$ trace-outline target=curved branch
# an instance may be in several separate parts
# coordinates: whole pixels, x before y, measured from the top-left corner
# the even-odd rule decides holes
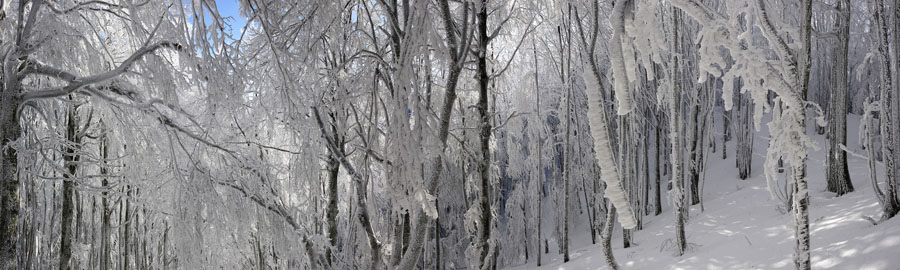
[[[181,51],[183,48],[180,44],[171,42],[164,41],[143,47],[134,53],[121,64],[113,70],[103,73],[86,77],[78,78],[79,77],[72,78],[74,75],[52,67],[44,67],[42,70],[58,75],[63,76],[68,79],[69,83],[64,86],[25,92],[20,95],[23,101],[31,100],[35,99],[52,98],[66,95],[74,92],[81,87],[109,80],[126,72],[134,63],[145,55],[161,48],[170,48]]]

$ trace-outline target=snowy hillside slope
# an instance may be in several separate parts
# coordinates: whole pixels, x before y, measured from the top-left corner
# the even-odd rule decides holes
[[[673,215],[669,200],[665,198],[663,215],[646,217],[644,230],[634,233],[635,247],[622,249],[621,230],[617,228],[612,241],[617,261],[623,269],[706,269],[792,269],[793,233],[790,214],[784,213],[781,201],[770,197],[761,168],[767,143],[765,124],[762,131],[756,133],[752,176],[746,180],[738,180],[732,153],[724,161],[719,154],[711,159],[703,193],[705,211],[701,212],[699,205],[692,206],[686,231],[690,248],[684,256],[675,257],[671,249],[674,241]],[[809,171],[812,260],[812,269],[900,270],[900,218],[894,218],[876,226],[863,217],[878,217],[880,213],[878,203],[873,194],[865,159],[849,155],[850,172],[855,191],[839,198],[825,191],[825,150],[824,136],[815,134],[810,126],[810,131],[820,148],[810,153]],[[575,240],[571,262],[562,264],[561,256],[551,248],[542,267],[536,268],[534,260],[525,265],[515,266],[510,269],[606,269],[599,244],[592,246],[585,229],[572,230]],[[858,142],[858,116],[850,115],[848,121],[848,148],[857,153],[864,153]],[[883,174],[879,171],[879,180],[883,180]]]

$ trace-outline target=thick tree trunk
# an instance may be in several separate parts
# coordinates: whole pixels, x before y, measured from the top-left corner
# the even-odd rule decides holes
[[[0,231],[0,269],[15,269],[17,265],[18,229],[18,223],[20,207],[18,168],[18,157],[15,143],[21,135],[21,129],[16,110],[21,105],[21,99],[18,94],[20,85],[17,76],[16,59],[8,59],[11,61],[3,62],[3,71],[0,89],[0,127],[0,156],[0,194]]]
[[[883,126],[887,123],[889,128],[883,129],[891,134],[890,138],[889,146],[885,153],[890,153],[891,166],[885,161],[886,170],[891,172],[892,177],[888,177],[888,181],[887,185],[891,186],[888,194],[892,194],[893,200],[900,201],[900,168],[900,75],[900,59],[898,59],[900,52],[900,33],[897,32],[900,27],[900,14],[896,14],[900,9],[900,0],[894,0],[892,5],[894,9],[893,12],[884,14],[891,14],[893,23],[893,28],[890,33],[891,46],[889,52],[889,56],[891,69],[890,74],[891,86],[881,91],[890,91],[891,93],[886,97],[887,101],[882,103],[882,107],[890,103],[889,108],[881,107],[884,115],[890,114],[889,119],[883,119],[884,123]],[[896,215],[900,206],[899,202],[892,211]]]
[[[854,190],[850,177],[847,162],[847,153],[840,147],[846,145],[847,125],[846,121],[848,92],[850,84],[848,73],[850,11],[851,6],[848,0],[839,0],[836,5],[840,13],[836,20],[837,24],[838,45],[834,52],[834,59],[835,65],[832,90],[829,105],[829,116],[828,132],[829,148],[826,166],[827,170],[827,190],[841,196]]]
[[[477,109],[480,115],[480,145],[481,159],[479,163],[480,187],[480,196],[479,200],[480,216],[479,228],[477,238],[477,245],[481,250],[479,268],[484,269],[491,264],[489,249],[489,240],[491,236],[492,212],[490,208],[491,188],[491,179],[490,171],[491,163],[490,140],[492,128],[490,123],[491,119],[488,108],[489,101],[489,97],[488,93],[490,80],[487,68],[487,52],[489,41],[487,30],[488,8],[488,0],[482,0],[480,7],[477,13],[478,24],[477,26],[478,46],[476,64],[477,62],[477,75],[479,90],[479,99],[477,105]]]
[[[800,270],[807,270],[811,269],[810,258],[810,237],[808,212],[809,200],[806,174],[808,154],[808,149],[803,154],[797,165],[792,163],[792,181],[794,185],[793,203],[796,247],[794,257],[795,269]],[[809,85],[810,66],[812,61],[810,51],[812,27],[811,23],[812,9],[812,0],[801,0],[801,11],[802,17],[800,21],[800,50],[797,54],[798,65],[797,69],[798,75],[798,84],[800,88],[800,100],[792,102],[797,108],[792,108],[798,111],[798,117],[802,131],[806,133],[806,113],[805,100]],[[765,14],[764,5],[761,0],[757,1],[763,14]]]
[[[75,176],[77,172],[78,153],[80,141],[77,137],[78,125],[76,116],[77,112],[77,108],[72,104],[73,100],[70,95],[69,100],[70,104],[67,110],[67,120],[66,141],[63,158],[65,167],[67,172],[64,176],[63,186],[62,207],[62,216],[60,240],[59,269],[66,270],[75,268],[71,260],[72,252],[72,243],[75,238],[73,233],[74,225],[75,182]]]
[[[881,56],[880,79],[881,83],[880,104],[880,111],[879,116],[882,147],[882,155],[886,178],[886,184],[884,189],[885,197],[884,203],[882,203],[882,220],[886,220],[891,218],[900,212],[900,198],[898,195],[896,184],[898,183],[896,172],[892,169],[898,161],[893,156],[895,150],[892,138],[898,136],[891,127],[892,111],[894,99],[896,99],[894,88],[893,76],[896,72],[888,54],[890,50],[889,42],[894,33],[890,31],[887,24],[890,19],[888,16],[893,16],[885,6],[882,0],[875,0],[875,6],[873,16],[877,24],[876,28],[878,36],[878,51]]]
[[[330,266],[333,262],[333,253],[332,249],[336,249],[337,247],[338,226],[337,222],[338,208],[338,179],[340,166],[340,162],[337,158],[337,154],[332,153],[328,157],[326,164],[327,176],[326,182],[328,195],[328,203],[326,209],[326,214],[327,232],[326,236],[329,241],[330,246],[326,248],[326,260]],[[332,130],[337,137],[336,129],[332,123]],[[343,147],[339,145],[338,147]]]

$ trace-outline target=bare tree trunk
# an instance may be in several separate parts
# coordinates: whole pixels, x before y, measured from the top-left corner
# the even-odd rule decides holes
[[[73,229],[75,229],[74,219],[75,211],[75,178],[78,166],[80,147],[80,139],[78,133],[77,105],[73,104],[75,102],[70,94],[68,101],[66,139],[63,151],[63,155],[64,165],[67,171],[64,175],[62,203],[62,218],[60,240],[59,269],[64,270],[75,268],[71,260],[72,252],[72,242],[77,238]]]
[[[619,267],[615,260],[611,243],[611,239],[616,219],[616,210],[614,205],[610,204],[608,208],[606,221],[605,221],[603,229],[601,233],[601,238],[602,246],[605,256],[606,265],[612,270],[618,270]],[[604,199],[604,205],[606,203]]]
[[[675,212],[675,222],[677,253],[679,256],[683,255],[687,246],[684,231],[685,220],[684,213],[684,194],[682,190],[683,175],[680,169],[682,163],[681,142],[679,129],[681,125],[682,113],[681,105],[680,76],[676,73],[680,72],[681,64],[680,56],[673,56],[672,66],[669,72],[670,80],[669,80],[672,97],[668,105],[670,110],[669,125],[672,148],[671,156],[672,162],[672,171],[671,175],[672,183],[672,188],[670,195],[673,201],[673,208]],[[680,38],[679,34],[681,11],[672,7],[672,30],[671,49],[680,48]]]
[[[841,147],[846,145],[847,125],[846,121],[848,92],[850,84],[848,73],[849,41],[851,6],[849,0],[839,0],[837,3],[838,15],[836,19],[838,40],[834,58],[835,65],[832,90],[829,105],[829,115],[828,134],[829,148],[826,166],[827,170],[827,190],[841,196],[854,190],[850,177],[847,162],[847,154]]]
[[[896,145],[893,144],[893,137],[898,136],[891,128],[892,117],[893,100],[898,98],[894,89],[893,76],[896,72],[888,54],[890,50],[889,41],[891,37],[894,33],[889,30],[888,26],[889,16],[897,16],[896,14],[890,15],[882,0],[875,0],[874,17],[877,24],[876,28],[879,38],[879,44],[878,49],[879,53],[882,57],[880,71],[881,90],[880,97],[880,127],[882,143],[882,154],[886,176],[885,195],[885,201],[882,205],[882,221],[894,217],[900,210],[900,199],[898,195],[896,184],[898,183],[896,172],[892,169],[898,161],[893,156]]]
[[[701,137],[698,130],[702,128],[700,125],[700,102],[701,96],[700,92],[703,86],[701,86],[696,89],[699,93],[693,93],[693,97],[691,102],[693,105],[690,111],[690,123],[688,124],[687,139],[690,143],[689,161],[689,181],[691,193],[691,205],[696,205],[700,203],[699,186],[699,180],[700,176],[699,167],[700,166],[698,157],[702,147]]]
[[[101,139],[100,145],[100,149],[102,160],[102,164],[100,169],[100,173],[103,177],[102,182],[102,197],[101,201],[102,213],[100,263],[100,269],[103,270],[111,269],[110,252],[111,252],[110,233],[110,220],[112,212],[108,202],[109,198],[109,169],[108,165],[109,155],[109,138],[105,134]]]
[[[18,116],[16,111],[22,102],[19,92],[20,85],[17,76],[17,60],[11,58],[2,63],[3,71],[0,89],[0,132],[0,178],[0,215],[0,268],[7,269],[15,269],[17,265],[17,249],[19,241],[18,234],[18,223],[20,207],[18,168],[18,159],[17,150],[14,144],[21,135],[21,130]]]
[[[750,176],[753,152],[754,138],[754,134],[752,130],[752,114],[753,108],[750,103],[749,97],[742,95],[738,95],[736,104],[737,108],[734,110],[735,122],[735,164],[738,170],[738,175],[739,179],[746,179]],[[740,79],[735,79],[736,89],[743,85]]]
[[[487,31],[488,7],[488,0],[482,0],[481,4],[476,16],[478,21],[477,28],[478,44],[476,53],[477,75],[479,90],[479,99],[477,105],[477,109],[481,117],[480,126],[480,134],[481,160],[479,163],[480,187],[480,199],[479,197],[480,217],[479,228],[477,238],[478,243],[477,245],[481,250],[479,268],[483,269],[491,263],[489,251],[489,241],[491,233],[491,223],[493,219],[490,206],[491,184],[491,179],[490,171],[491,163],[490,140],[492,127],[488,107],[489,98],[488,93],[490,80],[487,68],[487,51],[489,42],[490,42]]]
[[[566,110],[564,118],[566,122],[565,127],[565,137],[563,147],[564,147],[562,160],[564,189],[563,210],[564,208],[563,217],[563,233],[562,237],[563,239],[562,243],[563,261],[564,263],[570,261],[569,250],[569,239],[568,235],[569,221],[569,207],[570,159],[569,143],[570,137],[570,129],[571,121],[570,117],[571,107],[571,88],[567,85],[566,90],[567,92],[565,100],[566,100]]]
[[[795,218],[794,223],[796,227],[795,233],[796,247],[794,256],[795,268],[799,270],[807,270],[811,269],[810,258],[810,237],[808,212],[809,200],[806,176],[806,169],[808,156],[805,152],[798,164],[792,164],[792,179],[795,189],[793,196],[794,214]],[[811,62],[810,51],[812,27],[811,23],[812,9],[812,0],[802,0],[801,4],[800,39],[800,50],[797,57],[798,63],[797,71],[799,76],[798,81],[800,88],[800,100],[796,104],[804,104],[809,85],[809,78]],[[794,109],[799,111],[798,116],[802,130],[806,133],[806,114],[805,105]],[[763,17],[765,17],[765,9],[762,0],[757,1]],[[762,20],[768,22],[767,18]]]
[[[665,163],[664,154],[665,143],[662,137],[663,112],[660,108],[657,112],[655,132],[656,144],[656,159],[655,157],[656,164],[656,168],[654,192],[655,200],[654,199],[655,207],[654,215],[657,216],[662,213],[661,192],[661,182],[662,168]]]
[[[649,132],[652,127],[647,120],[642,129],[644,133],[642,137],[643,137],[642,149],[643,163],[642,169],[643,173],[643,193],[642,200],[641,204],[643,209],[643,215],[649,215],[650,209],[649,204],[650,176],[649,152],[650,144],[650,139]],[[649,108],[645,110],[645,119],[649,119],[652,115]],[[643,225],[643,222],[640,223]]]
[[[535,186],[536,205],[535,214],[536,218],[535,222],[537,226],[535,236],[537,247],[536,251],[537,259],[537,266],[541,266],[541,241],[542,205],[543,185],[544,173],[542,161],[543,160],[542,149],[544,120],[541,113],[540,92],[539,83],[538,60],[536,46],[533,40],[534,65],[535,67],[534,74],[535,90],[534,90],[536,101],[535,113],[537,117],[535,124],[538,131],[536,141],[537,165],[536,172],[537,174]]]
[[[329,266],[333,264],[333,259],[332,249],[336,249],[338,244],[338,226],[337,222],[338,210],[338,179],[340,168],[340,160],[338,160],[336,152],[328,155],[326,164],[327,176],[326,182],[328,195],[328,203],[326,209],[327,237],[330,246],[326,248],[325,256]],[[331,125],[332,133],[337,145],[338,151],[343,151],[344,144],[342,136],[339,135],[336,125],[337,118],[335,113],[331,112],[330,115],[333,122]]]
[[[727,159],[727,144],[731,139],[731,122],[730,111],[724,111],[724,109],[722,113],[723,131],[722,154],[722,159]]]

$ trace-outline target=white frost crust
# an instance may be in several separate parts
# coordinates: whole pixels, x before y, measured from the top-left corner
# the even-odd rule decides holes
[[[629,77],[626,65],[629,64],[634,65],[633,54],[628,57],[633,61],[630,63],[626,63],[626,59],[623,52],[623,47],[628,46],[630,49],[630,44],[626,44],[625,29],[624,21],[625,5],[624,1],[615,4],[614,9],[609,19],[613,30],[613,35],[609,42],[609,50],[610,58],[613,74],[613,86],[618,106],[617,115],[627,115],[633,108],[633,101],[628,88]]]
[[[609,199],[615,207],[616,211],[619,216],[619,221],[623,228],[630,229],[636,227],[637,223],[632,209],[622,184],[613,154],[613,150],[610,142],[605,113],[599,93],[599,81],[594,74],[585,74],[581,74],[585,82],[589,106],[588,111],[588,117],[590,124],[590,131],[594,141],[595,151],[601,173],[601,178],[606,184],[605,197]]]

